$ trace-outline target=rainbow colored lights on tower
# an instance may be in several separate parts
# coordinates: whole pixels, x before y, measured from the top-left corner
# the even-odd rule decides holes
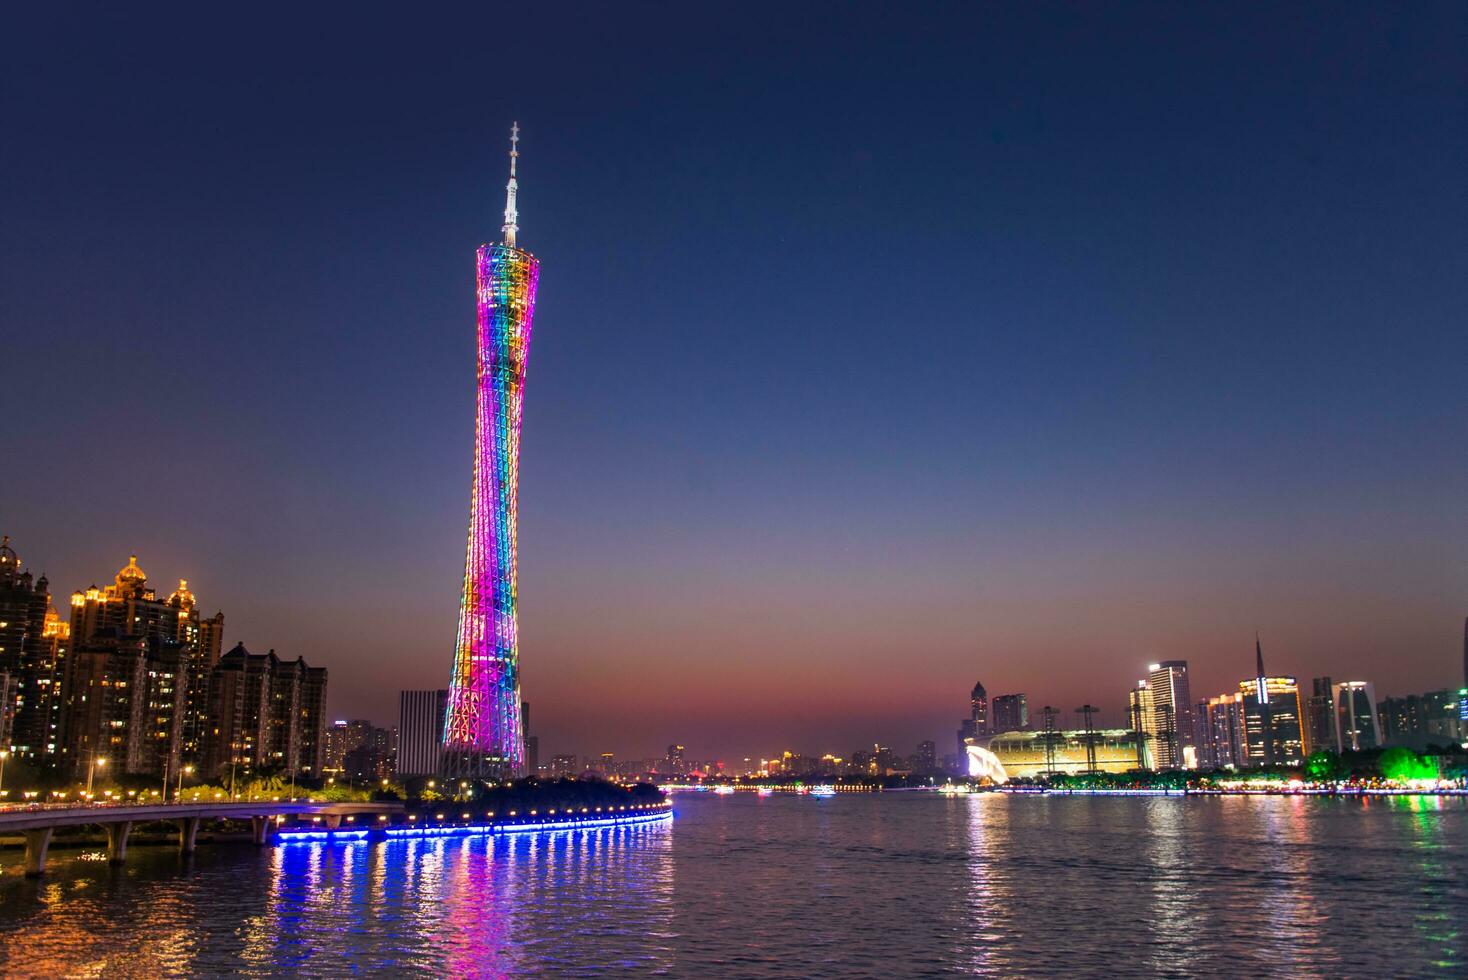
[[[512,130],[507,203],[502,243],[481,245],[477,253],[478,348],[476,429],[470,521],[458,637],[444,730],[444,772],[451,777],[504,778],[520,775],[525,764],[518,663],[517,594],[517,500],[523,388],[539,273],[539,260],[516,247],[518,124]]]

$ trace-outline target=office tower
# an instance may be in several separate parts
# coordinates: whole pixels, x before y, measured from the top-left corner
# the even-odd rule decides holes
[[[986,691],[982,683],[976,682],[972,690],[970,699],[971,709],[970,719],[973,725],[975,734],[980,736],[989,734],[993,730],[990,725],[989,704]]]
[[[1348,681],[1333,685],[1332,693],[1335,709],[1336,751],[1358,751],[1380,747],[1383,743],[1378,716],[1374,686],[1368,682],[1358,681]]]
[[[1286,676],[1269,676],[1265,674],[1262,656],[1262,646],[1256,636],[1256,677],[1240,681],[1239,694],[1243,698],[1245,727],[1244,764],[1252,766],[1286,765],[1300,762],[1303,757],[1300,698],[1295,678]]]
[[[1128,718],[1129,726],[1136,736],[1135,741],[1138,751],[1137,766],[1140,768],[1157,769],[1156,742],[1157,727],[1151,688],[1146,680],[1139,680],[1134,688],[1128,691]]]
[[[107,757],[113,771],[161,776],[178,771],[186,757],[197,757],[198,720],[191,729],[196,743],[189,744],[189,684],[195,684],[195,702],[208,680],[196,671],[198,648],[204,634],[196,605],[184,582],[168,599],[159,599],[133,555],[115,577],[113,584],[99,590],[95,585],[71,595],[70,648],[63,668],[58,762],[66,770],[76,773],[89,766],[92,757]]]
[[[991,733],[988,695],[982,683],[976,682],[971,692],[970,703],[970,716],[962,721],[957,732],[957,744],[959,757],[966,759],[967,746],[970,740],[983,738]]]
[[[1194,729],[1192,714],[1192,700],[1189,686],[1187,662],[1180,659],[1149,664],[1149,684],[1155,721],[1156,743],[1156,763],[1159,769],[1182,768],[1187,765],[1187,749],[1191,748]]]
[[[69,646],[69,625],[61,621],[51,603],[48,581],[44,575],[35,580],[23,567],[7,536],[0,538],[0,674],[5,676],[4,692],[0,692],[0,747],[20,757],[45,757],[56,751],[60,723],[62,671]]]
[[[1308,755],[1317,751],[1338,751],[1338,739],[1336,731],[1335,706],[1332,681],[1329,676],[1312,678],[1312,692],[1305,705],[1304,752]]]
[[[551,757],[550,775],[554,778],[574,777],[580,773],[577,757],[573,754],[558,754]]]
[[[448,699],[448,689],[404,691],[400,694],[397,771],[400,778],[433,776],[439,772],[443,729]]]
[[[231,768],[246,770],[255,768],[317,776],[323,770],[324,708],[327,677],[325,668],[310,668],[302,658],[283,662],[272,649],[265,654],[252,654],[240,643],[222,656],[210,674],[206,733],[201,745],[202,777],[217,778]]]
[[[994,697],[991,707],[992,731],[996,733],[1024,730],[1028,725],[1028,715],[1026,694],[1008,694]]]
[[[539,260],[516,247],[518,125],[512,128],[509,177],[502,243],[481,246],[477,254],[478,346],[476,432],[470,522],[458,637],[444,734],[445,770],[450,776],[495,778],[518,775],[524,768],[523,731],[521,727],[517,609],[517,498],[523,388],[539,273]]]

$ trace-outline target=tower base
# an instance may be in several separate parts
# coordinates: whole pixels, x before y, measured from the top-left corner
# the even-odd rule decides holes
[[[506,781],[518,778],[520,773],[511,761],[500,756],[469,750],[445,748],[441,760],[441,772],[446,779],[473,779],[493,781]]]

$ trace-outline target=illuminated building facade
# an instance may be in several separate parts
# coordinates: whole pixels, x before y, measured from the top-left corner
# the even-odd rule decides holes
[[[52,608],[48,582],[44,574],[36,580],[22,565],[7,536],[0,540],[0,679],[0,747],[22,757],[43,756],[55,751],[59,731],[61,700],[61,674],[69,643],[69,627]]]
[[[448,690],[407,690],[400,693],[400,708],[398,732],[397,774],[403,778],[432,776],[439,772],[444,723],[448,700]]]
[[[65,769],[76,773],[89,766],[93,758],[107,758],[114,771],[161,776],[176,772],[184,762],[191,684],[196,705],[207,689],[207,676],[194,668],[202,632],[199,613],[185,581],[167,599],[160,599],[133,555],[107,588],[90,587],[71,595],[70,652],[64,658],[58,762]],[[190,758],[198,758],[197,741],[190,749]],[[222,614],[210,623],[222,629]]]
[[[1246,765],[1246,723],[1243,697],[1239,695],[1225,694],[1201,703],[1199,707],[1202,714],[1196,729],[1199,734],[1198,752],[1200,765],[1204,768],[1239,768]]]
[[[459,628],[444,730],[444,771],[451,777],[498,778],[519,775],[524,769],[524,735],[520,704],[517,598],[517,500],[523,388],[539,273],[539,261],[517,247],[516,174],[518,128],[513,127],[503,242],[480,246],[477,255],[478,334],[476,432],[470,519]]]
[[[1136,686],[1128,691],[1128,716],[1132,729],[1136,736],[1138,751],[1137,764],[1139,768],[1157,769],[1155,748],[1157,729],[1151,688],[1145,679],[1138,681]]]
[[[964,758],[969,740],[991,734],[993,730],[990,725],[989,702],[986,690],[981,682],[976,682],[971,692],[970,701],[970,716],[961,722],[957,733],[958,755]]]
[[[1088,740],[1094,745],[1096,771],[1123,773],[1136,768],[1137,750],[1136,733],[1129,729],[1094,729],[1090,731],[1082,730],[1058,731],[1048,736],[1054,742],[1051,751],[1047,754],[1047,733],[1040,731],[1009,731],[996,734],[986,739],[975,739],[971,744],[986,748],[999,762],[1010,778],[1037,776],[1047,772],[1074,773],[1089,771]]]
[[[1300,701],[1296,679],[1288,676],[1261,676],[1240,681],[1240,695],[1243,700],[1245,728],[1244,765],[1255,766],[1290,765],[1303,760],[1303,744]]]
[[[1153,732],[1155,736],[1155,766],[1160,769],[1181,768],[1187,766],[1187,750],[1194,745],[1194,724],[1187,661],[1173,660],[1149,664],[1148,687],[1150,691],[1154,721]]]

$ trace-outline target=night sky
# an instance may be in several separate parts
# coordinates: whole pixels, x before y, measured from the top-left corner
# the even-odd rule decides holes
[[[84,7],[7,12],[0,72],[1,528],[59,595],[109,579],[133,551],[162,592],[185,576],[207,610],[226,611],[226,639],[331,668],[331,713],[395,723],[398,689],[446,686],[454,644],[469,501],[474,379],[474,247],[500,234],[509,122],[521,123],[520,242],[544,262],[526,392],[521,481],[521,669],[542,751],[650,755],[679,740],[695,758],[936,741],[948,752],[972,682],[1068,709],[1091,700],[1119,721],[1125,693],[1151,659],[1190,659],[1195,697],[1219,693],[1252,672],[1255,629],[1272,672],[1374,680],[1382,696],[1458,685],[1468,588],[1468,333],[1468,8],[1462,4],[805,6],[801,5],[510,7]]]

